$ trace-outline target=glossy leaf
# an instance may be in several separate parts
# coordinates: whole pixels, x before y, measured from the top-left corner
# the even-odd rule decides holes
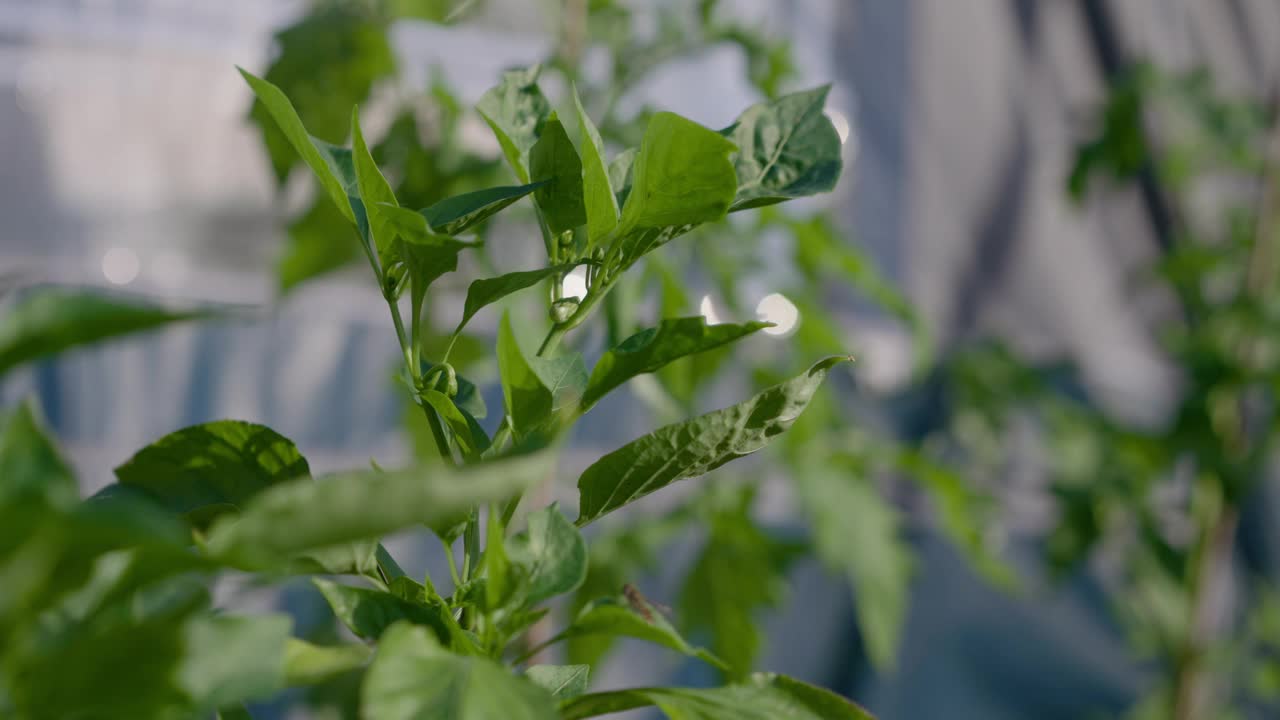
[[[223,519],[210,529],[208,547],[217,556],[247,566],[272,565],[304,552],[374,538],[422,523],[430,525],[449,522],[479,503],[504,500],[545,476],[547,458],[541,455],[526,456],[459,469],[436,466],[393,472],[354,472],[313,481],[294,481],[271,488],[252,500],[237,520]]]
[[[654,372],[675,360],[726,345],[769,326],[762,322],[708,325],[704,316],[663,319],[659,327],[642,330],[604,354],[593,369],[582,399],[581,412],[585,412],[612,390],[637,375]]]
[[[541,181],[523,185],[495,187],[462,194],[444,199],[433,205],[420,211],[434,232],[449,235],[458,235],[486,220],[542,186]]]
[[[0,376],[15,366],[77,347],[133,333],[154,329],[166,324],[209,316],[210,311],[171,311],[137,299],[95,292],[52,288],[41,288],[30,293],[9,308],[0,319]]]
[[[454,332],[459,334],[465,326],[481,309],[510,295],[533,286],[544,280],[572,270],[576,266],[571,263],[534,270],[514,272],[491,278],[484,278],[473,281],[468,287],[463,316]]]
[[[672,113],[660,112],[651,118],[635,161],[633,183],[622,212],[622,232],[642,229],[689,225],[718,220],[724,216],[734,198],[737,182],[730,154],[736,149],[734,144],[718,133]]]
[[[395,194],[375,162],[366,143],[359,123],[358,108],[352,110],[351,124],[352,132],[352,154],[359,196],[365,212],[369,229],[379,261],[379,267],[385,270],[392,263],[395,233],[392,225],[385,216],[384,206],[397,206]]]
[[[591,636],[630,637],[663,646],[685,655],[698,658],[722,670],[728,669],[724,662],[706,650],[689,644],[670,623],[660,610],[643,599],[634,596],[630,599],[625,597],[602,599],[587,606],[561,634],[562,639]]]
[[[30,403],[25,402],[0,417],[0,507],[34,500],[55,507],[68,507],[78,499],[78,488],[76,479],[52,440],[42,427]]]
[[[349,191],[341,179],[346,173],[338,167],[341,161],[334,153],[335,147],[311,137],[299,118],[291,102],[278,87],[240,68],[241,74],[293,148],[313,172],[326,192],[345,218],[354,223],[355,215],[348,199]]]
[[[528,514],[526,530],[508,539],[506,545],[506,553],[512,565],[520,568],[522,605],[533,606],[558,595],[571,592],[584,581],[587,570],[587,554],[586,545],[579,531],[571,524],[554,504]]]
[[[746,684],[707,689],[677,688],[642,688],[584,695],[561,705],[563,720],[579,720],[649,706],[656,706],[674,720],[776,720],[780,718],[791,720],[875,720],[866,711],[834,693],[784,676],[767,673],[757,673]]]
[[[609,168],[605,158],[603,141],[596,127],[585,111],[575,85],[572,90],[573,100],[579,128],[582,172],[583,198],[585,209],[589,245],[594,245],[610,234],[618,223],[619,209],[618,201],[610,179]]]
[[[441,610],[435,607],[406,600],[388,592],[339,584],[323,578],[312,578],[312,582],[323,596],[338,619],[356,636],[366,640],[377,640],[394,622],[405,621],[430,628],[443,641],[447,641],[450,636],[449,630],[441,617]]]
[[[528,68],[506,71],[499,85],[484,93],[476,108],[489,125],[499,142],[505,157],[520,181],[525,184],[530,182],[529,153],[536,143],[543,122],[551,113],[551,106],[536,83],[541,68],[537,65]]]
[[[534,191],[535,200],[551,232],[557,234],[577,227],[587,222],[583,193],[583,168],[582,163],[562,123],[553,111],[543,124],[539,138],[530,151],[529,158],[531,180],[543,184]]]
[[[834,188],[842,169],[841,142],[832,122],[823,112],[830,86],[823,87],[795,93],[749,108],[729,127],[721,131],[737,145],[739,151],[734,161],[738,186],[731,210],[736,211],[830,191]]]
[[[535,665],[528,668],[524,674],[530,681],[548,691],[555,698],[561,700],[567,700],[581,695],[587,691],[589,685],[590,667],[586,665]]]
[[[580,526],[676,481],[699,476],[766,446],[772,438],[788,429],[800,415],[833,366],[850,358],[844,356],[834,356],[818,362],[802,375],[766,390],[742,403],[659,429],[603,457],[587,469],[579,479],[580,513],[576,522]]]
[[[360,715],[366,720],[560,720],[554,701],[549,693],[528,680],[514,675],[501,666],[485,658],[454,655],[443,649],[425,629],[401,623],[393,626],[384,634],[373,662],[367,672],[361,692]]]
[[[291,441],[265,426],[239,421],[215,421],[185,428],[163,437],[144,448],[114,471],[121,484],[142,490],[166,508],[183,516],[197,528],[204,529],[221,513],[238,511],[255,495],[279,483],[311,476],[308,464]]]

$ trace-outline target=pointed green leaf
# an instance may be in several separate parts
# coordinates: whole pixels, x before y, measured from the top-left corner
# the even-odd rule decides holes
[[[505,500],[544,476],[549,459],[541,453],[478,465],[455,468],[436,466],[393,472],[354,472],[327,478],[288,482],[263,492],[249,503],[238,519],[222,519],[210,529],[208,547],[214,555],[236,564],[251,566],[271,566],[302,552],[373,538],[420,524],[431,525],[452,520],[478,503]]]
[[[746,684],[706,689],[680,688],[641,688],[584,695],[561,704],[563,720],[579,720],[649,706],[656,706],[670,718],[681,720],[795,720],[875,720],[869,713],[844,698],[829,691],[783,676],[770,673],[756,673]]]
[[[551,231],[557,234],[577,227],[587,222],[583,193],[583,168],[582,163],[563,125],[553,111],[543,124],[539,138],[531,150],[529,158],[531,180],[544,183],[534,191],[535,200]]]
[[[348,220],[355,222],[355,216],[348,198],[348,189],[340,179],[342,172],[337,166],[338,162],[332,152],[333,146],[311,137],[307,132],[290,101],[278,87],[240,68],[239,71],[295,150],[314,173],[325,191]]]
[[[834,356],[818,362],[804,374],[768,389],[742,403],[659,429],[603,457],[587,469],[579,479],[580,513],[576,523],[580,526],[676,481],[700,476],[729,462],[762,449],[772,438],[788,429],[800,415],[833,366],[850,359],[846,356]]]
[[[45,432],[29,402],[25,402],[0,417],[0,507],[37,499],[54,507],[68,507],[78,499],[78,486],[75,478],[53,441]]]
[[[389,626],[399,621],[405,621],[430,628],[441,640],[447,640],[450,634],[442,618],[440,608],[409,601],[383,591],[339,584],[323,578],[312,578],[312,582],[323,596],[338,619],[358,637],[367,640],[377,640]]]
[[[663,320],[658,328],[649,328],[636,333],[603,355],[593,369],[582,400],[580,412],[584,413],[608,393],[623,383],[637,375],[654,372],[675,360],[726,345],[769,326],[769,323],[757,322],[708,325],[704,316],[696,316]]]
[[[583,193],[589,242],[592,246],[608,235],[618,224],[619,207],[605,159],[603,142],[601,136],[584,109],[575,85],[572,92],[580,135]]]
[[[482,428],[476,423],[475,419],[467,414],[450,398],[436,390],[428,389],[419,393],[419,397],[430,405],[446,422],[458,443],[464,455],[471,457],[477,457],[489,448],[489,439]]]
[[[529,514],[527,530],[508,539],[506,553],[511,564],[521,569],[523,602],[524,606],[532,606],[556,596],[573,591],[584,581],[587,570],[586,545],[579,531],[571,524],[554,504]]]
[[[285,678],[287,686],[312,685],[319,684],[364,666],[372,653],[368,645],[360,644],[350,644],[331,646],[319,646],[294,638],[289,638],[285,644]]]
[[[212,311],[171,311],[137,299],[97,292],[50,288],[37,289],[14,304],[0,319],[0,376],[15,366],[76,347],[155,328],[170,323],[210,316]]]
[[[524,674],[530,681],[551,693],[554,698],[561,700],[567,700],[581,695],[587,691],[589,685],[590,665],[535,665],[526,669]]]
[[[239,421],[215,421],[178,430],[153,442],[114,470],[120,484],[142,490],[169,510],[185,517],[195,527],[204,530],[222,513],[238,511],[257,494],[279,483],[311,476],[308,464],[291,441],[265,426]]]
[[[537,141],[541,125],[551,112],[551,106],[537,84],[540,67],[536,65],[528,68],[506,71],[499,85],[486,92],[476,107],[489,125],[497,138],[505,156],[519,180],[523,183],[530,182],[529,153]]]
[[[671,624],[658,608],[639,597],[628,598],[620,597],[599,600],[585,607],[572,624],[561,633],[562,638],[586,637],[595,635],[630,637],[663,646],[685,655],[697,658],[722,670],[728,669],[724,662],[703,648],[690,645]]]
[[[623,210],[621,224],[625,231],[697,224],[721,219],[728,210],[737,188],[737,181],[730,155],[737,147],[722,135],[673,113],[659,112],[651,118],[635,161],[632,187]]]
[[[577,265],[571,264],[564,264],[535,270],[514,272],[495,277],[475,280],[469,285],[462,318],[454,332],[458,334],[479,310],[507,296],[533,286],[546,279],[573,269]]]
[[[579,402],[586,385],[586,371],[582,356],[576,352],[548,358],[530,357],[523,352],[511,328],[509,315],[504,315],[498,334],[498,357],[507,411],[513,422],[513,430],[519,438],[544,429],[553,434],[559,430],[569,411]]]
[[[505,668],[485,658],[454,655],[443,649],[425,629],[402,623],[393,626],[385,633],[361,689],[360,716],[366,720],[560,720],[554,700],[549,693],[528,680],[514,675]]]
[[[639,152],[638,146],[621,151],[609,164],[608,173],[610,184],[616,196],[616,207],[624,207],[634,179],[634,165]]]
[[[382,209],[388,205],[394,206],[398,205],[392,188],[377,166],[365,142],[359,122],[358,108],[353,108],[351,124],[353,149],[352,154],[359,196],[366,214],[369,229],[379,260],[379,265],[384,271],[393,261],[393,244],[395,232]]]
[[[492,611],[502,608],[516,589],[516,583],[520,580],[508,561],[505,549],[505,527],[499,515],[491,505],[486,531],[486,545],[484,554],[485,586],[485,602],[488,609]]]
[[[447,235],[457,235],[486,220],[517,201],[541,187],[545,183],[536,182],[523,185],[495,187],[462,194],[444,199],[420,212],[430,225],[431,229],[435,232]]]
[[[738,146],[739,152],[734,161],[738,186],[731,210],[736,211],[830,191],[834,188],[842,169],[842,151],[840,139],[831,121],[823,111],[830,85],[791,94],[749,108],[729,127],[721,132]]]

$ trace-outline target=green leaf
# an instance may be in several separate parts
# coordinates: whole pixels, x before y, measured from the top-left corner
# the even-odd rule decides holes
[[[470,457],[477,457],[489,448],[489,438],[473,417],[463,411],[453,400],[436,390],[427,389],[419,393],[420,398],[438,412],[445,421],[456,439],[464,455]]]
[[[314,481],[294,481],[271,488],[253,499],[237,519],[224,519],[214,524],[209,533],[208,547],[214,555],[239,564],[253,566],[275,564],[303,552],[374,538],[422,523],[430,525],[452,521],[479,503],[505,500],[545,476],[548,459],[540,453],[474,466],[455,468],[436,466],[393,472],[354,472]]]
[[[770,326],[770,323],[752,322],[739,325],[733,324],[708,325],[704,316],[696,316],[663,320],[658,328],[645,329],[635,334],[604,354],[593,369],[582,399],[580,412],[584,413],[609,392],[637,375],[654,372],[677,359],[723,346]]]
[[[518,437],[524,437],[539,431],[546,431],[553,434],[561,428],[571,408],[575,407],[585,389],[586,371],[581,355],[574,353],[545,358],[527,356],[521,348],[511,327],[509,314],[504,316],[499,328],[498,341],[498,361],[508,415],[512,418],[514,431]]]
[[[76,347],[155,328],[170,323],[211,316],[211,311],[172,311],[132,298],[86,291],[40,288],[22,298],[0,319],[0,376],[18,365]]]
[[[384,209],[387,205],[398,206],[395,195],[390,185],[377,166],[366,144],[359,122],[358,108],[353,108],[351,120],[353,150],[352,154],[359,195],[367,217],[368,226],[379,261],[379,267],[385,270],[393,261],[393,242],[395,233],[390,222],[385,216]]]
[[[575,85],[572,92],[580,134],[583,194],[589,243],[589,248],[610,234],[618,223],[619,207],[605,159],[604,146],[601,136],[584,109]]]
[[[899,512],[881,496],[870,475],[848,469],[838,470],[819,462],[809,462],[794,474],[797,491],[812,528],[813,542],[818,556],[828,567],[845,575],[853,586],[859,625],[869,658],[878,669],[891,669],[897,651],[909,598],[910,582],[914,564],[911,549],[902,535]]]
[[[530,182],[529,154],[536,142],[543,122],[551,113],[551,106],[536,83],[541,67],[536,65],[528,68],[506,71],[499,85],[487,91],[476,106],[496,136],[507,160],[521,183]]]
[[[623,207],[629,195],[634,178],[634,165],[639,153],[639,147],[632,147],[621,152],[609,163],[608,174],[610,185],[616,195],[616,207]]]
[[[476,313],[485,307],[509,295],[533,286],[546,279],[573,269],[577,265],[571,264],[565,264],[535,270],[514,272],[495,277],[475,280],[469,285],[462,318],[454,332],[458,335]]]
[[[367,640],[377,640],[387,628],[400,620],[431,628],[443,642],[450,638],[450,631],[440,616],[441,612],[437,607],[409,601],[388,592],[339,584],[323,578],[312,578],[312,582],[322,594],[337,618],[358,637]]]
[[[364,666],[372,653],[370,648],[363,644],[348,644],[332,646],[319,646],[294,638],[289,638],[285,645],[285,662],[284,673],[287,686],[315,685]]]
[[[342,161],[334,153],[335,147],[311,137],[303,125],[290,101],[278,87],[249,73],[242,68],[237,68],[290,144],[314,173],[323,188],[346,219],[354,223],[356,218],[348,197],[348,189],[341,178],[346,174],[340,167]]]
[[[742,403],[659,429],[603,457],[587,469],[579,479],[580,511],[576,524],[580,526],[678,480],[697,477],[766,446],[772,438],[788,429],[800,415],[833,366],[850,359],[846,356],[833,356],[820,361],[803,374],[764,391]]]
[[[485,605],[491,611],[502,608],[510,598],[519,579],[515,575],[505,552],[505,528],[499,513],[491,506],[486,530],[487,535],[483,561],[485,573]]]
[[[552,233],[558,234],[585,224],[587,220],[583,194],[583,168],[582,163],[563,125],[553,111],[543,124],[539,138],[530,151],[530,179],[544,184],[534,191],[535,200]]]
[[[569,627],[561,632],[560,636],[565,639],[600,635],[614,637],[618,636],[634,638],[666,647],[688,656],[697,658],[721,670],[729,670],[724,662],[706,650],[689,644],[658,609],[634,593],[631,598],[623,597],[601,599],[585,607]]]
[[[731,210],[737,211],[829,191],[834,188],[842,169],[842,151],[840,139],[831,121],[823,111],[830,85],[787,95],[774,101],[753,106],[721,133],[732,139],[740,151],[734,161],[738,186]]]
[[[459,374],[455,374],[458,384],[458,394],[452,398],[455,405],[472,417],[483,419],[487,414],[487,407],[483,397],[474,383]],[[421,376],[426,377],[436,365],[423,359]],[[454,356],[458,354],[455,348]]]
[[[367,673],[361,692],[360,716],[368,720],[560,720],[552,695],[528,680],[514,675],[501,666],[484,658],[459,656],[447,652],[423,629],[402,623],[390,628],[384,635],[374,660]]]
[[[860,707],[829,691],[806,684],[788,677],[769,673],[756,673],[747,684],[707,689],[677,688],[642,688],[584,695],[561,704],[563,720],[578,720],[648,706],[656,706],[674,720],[835,720],[875,720],[872,716]]]
[[[30,402],[24,402],[0,418],[0,507],[36,500],[54,507],[68,508],[79,498],[77,481],[52,440],[46,433]]]
[[[193,618],[183,629],[184,659],[174,670],[178,685],[195,701],[196,706],[207,712],[247,700],[265,699],[284,687],[285,647],[293,621],[288,615],[273,614],[250,617],[239,617],[225,615]]]
[[[447,235],[457,235],[481,223],[522,198],[543,186],[544,182],[536,182],[523,185],[495,187],[466,193],[444,199],[433,205],[419,212],[426,219],[433,231]]]
[[[673,113],[663,112],[654,115],[650,120],[634,166],[634,179],[622,213],[621,225],[626,233],[634,229],[659,228],[697,224],[721,219],[728,210],[737,188],[737,181],[730,155],[737,147],[720,134]]]
[[[195,528],[206,529],[218,515],[239,510],[253,497],[267,488],[286,481],[311,476],[308,464],[291,441],[265,426],[241,421],[217,421],[189,427],[164,436],[141,450],[114,471],[121,484],[142,490],[168,510],[184,516]]]
[[[530,681],[551,693],[554,698],[561,700],[568,700],[583,694],[587,691],[589,685],[590,665],[535,665],[526,669],[524,674]]]
[[[758,610],[777,607],[783,600],[787,587],[786,569],[798,547],[777,541],[765,534],[752,519],[750,511],[755,495],[753,487],[736,488],[729,505],[716,510],[709,519],[707,541],[688,573],[680,595],[679,606],[683,627],[688,633],[706,632],[711,639],[711,650],[729,666],[734,679],[744,678],[753,666],[762,644],[763,637],[757,621]]]
[[[527,517],[528,529],[508,539],[506,545],[506,554],[511,564],[520,568],[522,599],[522,605],[532,606],[561,594],[572,592],[584,581],[587,571],[587,554],[586,545],[579,531],[571,524],[554,504],[531,513]]]

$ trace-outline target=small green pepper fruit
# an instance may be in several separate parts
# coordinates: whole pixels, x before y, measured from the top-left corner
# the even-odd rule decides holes
[[[551,304],[550,313],[552,320],[556,323],[562,323],[568,320],[576,311],[579,305],[579,300],[575,297],[560,299]]]
[[[424,388],[436,390],[451,398],[458,394],[458,383],[455,369],[448,363],[443,363],[432,368],[423,381]]]

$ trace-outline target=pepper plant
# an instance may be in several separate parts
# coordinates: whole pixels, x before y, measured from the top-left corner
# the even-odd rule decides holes
[[[582,354],[563,346],[637,261],[691,229],[738,212],[830,190],[842,169],[835,130],[823,113],[824,89],[796,93],[748,109],[732,126],[716,132],[668,111],[652,115],[639,146],[607,159],[599,136],[576,96],[563,121],[539,88],[537,67],[509,72],[478,104],[520,183],[452,196],[419,211],[402,207],[368,148],[353,111],[350,149],[312,138],[279,88],[244,71],[245,78],[292,148],[313,172],[367,261],[384,296],[403,358],[403,386],[428,422],[440,458],[409,469],[356,471],[315,479],[295,445],[268,427],[225,420],[181,429],[145,447],[116,469],[117,483],[85,501],[78,500],[73,476],[27,404],[8,413],[0,427],[0,709],[7,718],[249,716],[244,703],[291,687],[357,680],[361,718],[584,718],[652,705],[674,718],[866,718],[865,712],[836,695],[781,675],[755,674],[722,688],[642,688],[589,693],[590,666],[536,664],[546,647],[576,638],[632,636],[718,666],[722,660],[682,638],[659,608],[631,586],[615,588],[560,621],[547,639],[528,638],[556,598],[579,589],[588,573],[589,553],[581,529],[653,491],[702,475],[763,448],[796,421],[843,355],[833,355],[737,404],[659,428],[597,459],[578,478],[579,503],[572,522],[556,504],[519,511],[522,499],[557,475],[556,452],[568,430],[611,390],[675,361],[743,340],[764,327],[761,323],[709,325],[702,316],[669,318],[610,347],[588,372]],[[128,300],[46,290],[20,301],[0,325],[0,370],[84,342],[188,318]],[[420,326],[427,289],[476,245],[467,231],[526,196],[531,197],[547,259],[544,266],[471,281],[457,329],[446,339],[430,341]],[[544,283],[552,287],[544,340],[532,353],[505,315],[494,347],[505,401],[497,425],[486,430],[481,395],[449,362],[454,342],[470,320],[499,301]],[[317,644],[292,637],[287,616],[241,616],[212,607],[207,581],[230,571],[266,580],[306,574],[356,640]],[[450,578],[408,577],[379,539],[412,527],[430,529],[448,550]],[[563,275],[576,267],[587,268],[587,292],[581,299],[557,296]]]

